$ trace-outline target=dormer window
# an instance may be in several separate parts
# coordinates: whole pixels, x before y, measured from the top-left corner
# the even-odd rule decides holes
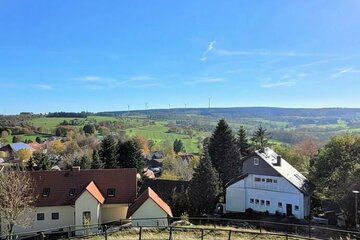
[[[50,188],[44,188],[42,194],[43,197],[49,197],[50,192]]]
[[[259,165],[259,159],[258,158],[254,158],[254,165]]]
[[[75,188],[71,188],[69,192],[69,196],[74,196],[75,194],[76,189]]]
[[[107,197],[115,197],[115,188],[109,188],[107,191]]]

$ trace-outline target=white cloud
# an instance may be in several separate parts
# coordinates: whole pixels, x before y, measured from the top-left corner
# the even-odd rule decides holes
[[[209,58],[207,56],[214,48],[214,46],[216,42],[216,40],[212,41],[208,44],[208,45],[207,49],[203,52],[203,57],[199,60],[203,61],[205,61]]]
[[[123,87],[127,86],[132,88],[134,84],[130,84],[132,83],[139,82],[147,81],[145,82],[150,82],[151,85],[151,81],[156,79],[152,77],[145,75],[137,75],[131,77],[123,78],[123,80],[112,78],[97,76],[86,76],[73,78],[73,80],[79,81],[80,82],[84,82],[83,88],[91,90],[96,90],[109,89]]]
[[[104,87],[99,85],[85,85],[84,88],[91,90],[100,90],[104,89]]]
[[[110,78],[106,78],[98,76],[82,76],[84,77],[80,77],[74,78],[75,80],[87,82],[108,82],[113,80]]]
[[[208,83],[217,83],[226,82],[227,80],[223,78],[210,77],[208,78],[201,78],[189,81],[184,82],[184,84],[191,85],[195,84]]]
[[[209,43],[206,51],[204,51],[203,55],[206,55],[214,49],[214,46],[216,42],[216,40],[215,40],[213,41],[212,41]]]
[[[289,87],[293,86],[296,82],[295,80],[283,81],[278,82],[272,81],[270,80],[272,79],[268,79],[266,80],[262,83],[261,83],[260,87],[263,88],[268,88],[285,87]]]
[[[53,90],[53,87],[49,85],[45,84],[32,84],[33,87],[43,90]]]
[[[150,76],[144,75],[137,75],[139,76],[134,76],[129,78],[129,80],[134,81],[140,81],[153,80],[154,78]]]
[[[279,51],[261,50],[247,51],[243,51],[220,49],[216,49],[215,51],[218,55],[227,56],[249,56],[253,55],[262,56],[273,56],[292,57],[297,57],[314,56],[314,54],[308,53],[302,53],[294,51]]]
[[[352,67],[346,67],[348,68],[336,69],[335,70],[336,72],[330,75],[332,78],[336,78],[339,77],[344,74],[351,73],[360,73],[360,70],[351,68]]]

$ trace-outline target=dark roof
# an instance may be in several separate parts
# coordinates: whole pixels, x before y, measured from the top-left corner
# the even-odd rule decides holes
[[[150,188],[147,188],[135,201],[129,208],[127,214],[127,218],[131,217],[146,201],[146,200],[151,199],[165,212],[170,216],[172,217],[172,212],[170,207]]]
[[[183,190],[187,189],[189,185],[189,181],[170,180],[154,179],[145,179],[140,189],[139,194],[143,193],[143,192],[149,187],[155,191],[163,200],[167,202],[171,202],[171,198],[174,193],[179,193]]]
[[[269,147],[263,148],[265,149],[255,151],[255,153],[245,158],[244,161],[245,161],[254,156],[260,157],[262,160],[275,170],[278,174],[286,179],[290,183],[295,187],[305,194],[309,195],[315,190],[315,185],[308,180],[305,176],[296,169],[284,159]],[[281,164],[278,166],[277,161],[278,156],[281,160]]]
[[[226,187],[227,187],[245,178],[250,174],[243,174],[243,175],[236,177],[230,180],[225,186]]]
[[[161,151],[153,151],[155,152],[150,152],[147,157],[147,160],[162,160],[164,157],[164,153]]]
[[[87,188],[92,180],[100,192],[105,198],[104,204],[118,204],[123,203],[128,204],[133,202],[136,198],[137,186],[136,173],[137,173],[136,169],[125,169],[107,169],[60,171],[39,171],[29,172],[35,183],[35,192],[39,194],[39,196],[36,202],[36,206],[40,207],[45,206],[54,206],[73,205],[78,196]],[[115,197],[107,197],[107,190],[110,188],[115,189]],[[48,187],[50,190],[48,197],[43,197],[43,190]],[[74,194],[70,194],[71,189],[73,189]]]

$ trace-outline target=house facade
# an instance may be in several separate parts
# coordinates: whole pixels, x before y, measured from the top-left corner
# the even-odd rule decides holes
[[[29,172],[34,182],[35,190],[38,196],[36,203],[35,213],[30,214],[33,218],[32,225],[27,228],[16,226],[13,231],[18,234],[25,232],[42,231],[49,229],[53,231],[58,230],[67,230],[66,227],[71,226],[71,230],[83,229],[84,226],[102,224],[117,221],[121,219],[125,219],[129,207],[135,200],[137,196],[137,186],[136,169],[112,169],[82,170],[76,168],[70,171],[43,171]],[[76,231],[77,236],[83,234],[81,231]],[[5,229],[3,225],[1,229]]]
[[[271,214],[278,214],[290,216],[294,216],[297,218],[302,219],[310,214],[310,197],[313,190],[313,186],[306,178],[306,177],[289,164],[286,160],[269,148],[256,151],[254,154],[246,158],[243,163],[243,175],[231,180],[226,186],[226,212],[245,212],[247,208],[260,212],[267,212]]]
[[[129,208],[127,215],[127,217],[131,219],[132,226],[146,226],[150,227],[155,226],[168,226],[168,217],[172,217],[172,213],[171,208],[152,190],[149,186],[136,200]]]

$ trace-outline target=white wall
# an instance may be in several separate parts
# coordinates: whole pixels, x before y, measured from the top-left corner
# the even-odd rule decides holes
[[[95,225],[100,223],[100,204],[88,191],[84,191],[75,202],[75,221],[76,229],[78,229],[82,228],[83,224],[83,212],[89,211],[91,214],[91,225]],[[76,235],[82,234],[84,233],[80,231],[76,231]],[[95,232],[96,230],[97,229],[93,229],[90,231]]]
[[[105,204],[101,206],[101,223],[105,223],[113,221],[118,221],[121,219],[126,219],[127,209],[128,211],[128,205],[126,204]]]
[[[74,211],[75,213],[74,207],[70,206],[53,206],[51,207],[42,207],[36,208],[36,209],[35,213],[31,213],[32,223],[31,221],[31,226],[27,227],[27,228],[16,226],[15,225],[14,232],[17,233],[30,232],[34,231],[38,231],[46,229],[52,229],[57,230],[66,226],[74,225]],[[43,220],[37,220],[37,213],[44,213],[45,219]],[[57,220],[52,220],[51,217],[52,213],[59,213],[59,219]]]
[[[132,226],[168,226],[167,213],[162,210],[153,200],[149,198],[144,203],[131,217],[132,221]],[[153,219],[143,220],[135,220],[138,219],[142,219],[145,218],[151,218]],[[155,218],[160,218],[158,219]]]
[[[247,208],[251,208],[256,211],[263,212],[267,211],[273,214],[277,211],[286,214],[286,204],[292,204],[292,214],[296,217],[301,219],[304,218],[305,213],[304,204],[304,198],[302,193],[295,187],[282,177],[267,176],[250,174],[249,176],[231,185],[227,188],[226,199],[226,210],[230,212],[244,212]],[[261,182],[256,182],[254,178],[260,178]],[[280,201],[282,203],[282,207],[277,206]],[[266,182],[266,179],[271,179],[272,182]],[[270,205],[266,205],[266,201],[270,201]],[[299,206],[299,210],[295,210],[295,206]],[[262,199],[265,204],[261,204]],[[250,202],[252,198],[254,201]],[[265,178],[265,181],[261,180]],[[243,203],[238,203],[243,201]]]

